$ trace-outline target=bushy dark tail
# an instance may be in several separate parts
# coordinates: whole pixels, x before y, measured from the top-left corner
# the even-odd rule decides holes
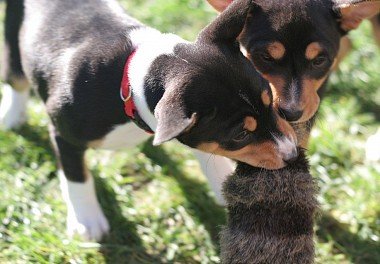
[[[222,230],[220,243],[221,249],[221,262],[225,264],[281,264],[285,263],[298,264],[309,264],[314,263],[313,221],[318,205],[316,197],[318,189],[316,184],[309,172],[309,166],[304,154],[301,150],[297,161],[280,170],[266,170],[259,168],[254,168],[246,164],[238,163],[235,173],[228,177],[224,184],[223,191],[227,204],[228,212],[227,226]]]
[[[4,40],[3,59],[1,72],[1,76],[4,81],[11,83],[13,78],[25,77],[22,69],[21,62],[19,44],[19,33],[23,18],[24,14],[24,0],[6,0],[6,9],[4,31]]]

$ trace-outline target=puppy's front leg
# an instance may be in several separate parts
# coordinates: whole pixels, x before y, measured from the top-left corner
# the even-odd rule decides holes
[[[67,207],[67,232],[70,237],[77,233],[85,239],[99,241],[104,234],[108,233],[109,229],[109,224],[102,211],[97,199],[92,176],[86,167],[84,157],[85,149],[79,148],[67,142],[52,128],[50,133],[57,156],[60,162],[60,166],[59,177],[62,194]]]
[[[193,149],[193,153],[198,160],[200,164],[202,170],[209,182],[210,186],[214,193],[216,198],[217,203],[224,206],[226,204],[224,198],[222,194],[222,184],[225,180],[228,175],[231,175],[234,170],[236,165],[233,161],[229,159],[224,157],[203,152]]]

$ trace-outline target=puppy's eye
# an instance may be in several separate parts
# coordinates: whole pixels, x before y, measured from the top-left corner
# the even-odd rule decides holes
[[[328,61],[328,58],[326,56],[320,55],[322,56],[319,56],[312,61],[312,66],[316,68],[318,68],[322,67],[326,65]]]
[[[244,130],[238,134],[233,140],[236,142],[241,142],[247,139],[250,135],[249,131],[248,130]]]
[[[261,52],[263,53],[259,53],[259,58],[264,62],[273,62],[273,58],[267,53],[265,52]]]

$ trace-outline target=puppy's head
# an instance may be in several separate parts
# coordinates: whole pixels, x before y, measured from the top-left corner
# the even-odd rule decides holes
[[[254,0],[243,31],[239,38],[248,58],[252,61],[256,68],[270,83],[274,98],[274,105],[283,117],[292,122],[301,122],[309,120],[317,111],[320,100],[318,91],[326,80],[336,60],[340,38],[348,31],[357,27],[363,19],[370,17],[379,12],[380,1],[350,0],[289,0],[285,1],[267,0]],[[219,12],[231,1],[225,0],[208,0]]]
[[[155,109],[155,115],[158,121],[154,141],[156,145],[174,138],[189,146],[211,153],[221,155],[253,165],[270,169],[277,169],[285,166],[286,162],[297,156],[295,132],[286,121],[278,116],[277,112],[273,110],[272,96],[268,82],[257,73],[251,63],[242,55],[236,42],[236,38],[242,30],[248,10],[247,1],[243,0],[235,3],[200,33],[196,42],[192,44],[181,44],[175,47],[174,55],[166,57],[167,63],[171,68],[164,81],[165,91]]]

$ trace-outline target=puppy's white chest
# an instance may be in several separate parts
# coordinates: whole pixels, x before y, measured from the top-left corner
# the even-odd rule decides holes
[[[105,149],[114,150],[125,148],[133,147],[142,142],[148,139],[151,135],[140,128],[132,122],[121,125],[115,126],[113,130],[106,135],[103,139],[90,143],[90,147]]]

